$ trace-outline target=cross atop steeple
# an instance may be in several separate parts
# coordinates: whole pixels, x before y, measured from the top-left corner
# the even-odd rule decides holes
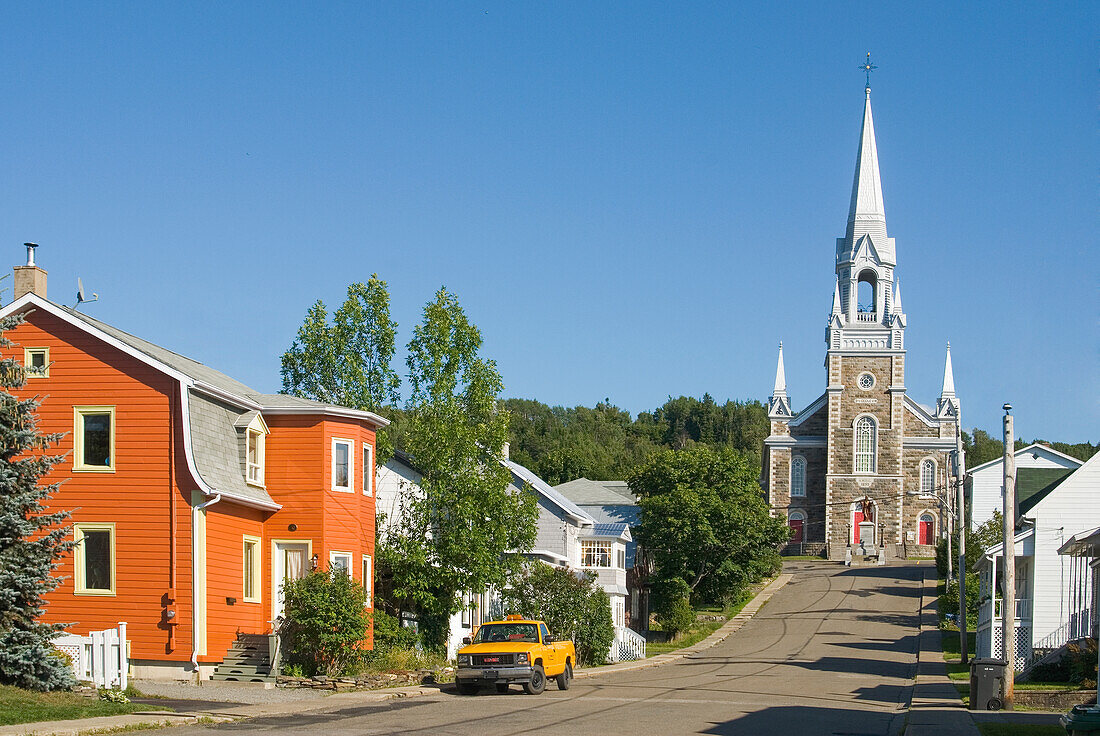
[[[871,63],[871,55],[868,51],[865,62],[858,67],[865,72],[866,78],[865,86],[868,93],[870,89],[870,74],[879,67]]]

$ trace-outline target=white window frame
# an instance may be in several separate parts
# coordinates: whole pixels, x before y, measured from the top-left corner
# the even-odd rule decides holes
[[[250,427],[247,431],[246,442],[246,482],[252,486],[264,487],[266,441],[264,432]],[[257,446],[256,455],[258,462],[252,462],[250,458],[250,452],[253,439],[255,439]]]
[[[373,560],[371,555],[363,554],[361,560],[362,585],[365,593],[365,607],[369,608],[373,608]]]
[[[612,567],[613,559],[613,542],[605,540],[581,540],[581,567],[606,569]],[[586,564],[589,557],[589,550],[593,551],[591,559],[598,563],[604,559],[606,554],[606,564]]]
[[[374,468],[374,447],[369,443],[363,443],[363,465],[362,472],[363,476],[362,481],[363,487],[362,491],[364,495],[373,496]]]
[[[346,561],[345,571],[349,578],[353,578],[353,572],[351,565],[353,555],[349,552],[337,551],[330,551],[329,558],[329,567],[330,571],[335,569],[336,560],[342,558]]]
[[[860,414],[853,423],[853,470],[855,474],[872,475],[877,473],[877,427],[878,423],[875,417],[869,414]],[[860,449],[860,439],[861,425],[865,420],[870,423],[870,429],[869,448],[865,450]],[[869,469],[860,460],[869,460]]]
[[[242,535],[242,601],[250,603],[262,603],[262,572],[261,568],[262,552],[262,538],[249,535]],[[250,596],[248,589],[249,571],[251,567],[252,594]]]
[[[75,543],[74,552],[74,595],[103,596],[116,596],[117,561],[116,554],[116,528],[114,523],[81,522],[73,524],[73,530]],[[105,531],[109,533],[110,547],[110,589],[88,588],[86,582],[86,561],[84,543],[85,533],[92,531],[100,532]]]
[[[919,492],[922,497],[928,498],[936,496],[936,478],[938,470],[938,466],[935,460],[931,456],[921,460],[918,470],[919,486]],[[928,488],[926,490],[925,477],[925,468],[931,466]]]
[[[74,447],[73,470],[80,472],[96,472],[111,473],[115,472],[117,463],[116,452],[116,406],[74,406]],[[84,449],[84,417],[95,414],[110,414],[110,431],[108,460],[110,464],[104,466],[94,465],[88,465],[83,462]]]
[[[790,472],[790,497],[805,497],[806,493],[806,470],[807,464],[804,456],[800,455],[796,455],[791,459]],[[796,466],[798,467],[799,472],[796,476]]]
[[[49,347],[28,347],[24,349],[24,374],[27,379],[37,379],[49,377],[50,360],[49,355],[50,351]],[[43,368],[40,370],[36,370],[31,367],[32,361],[32,356],[36,354],[42,354],[44,357]]]
[[[333,437],[331,447],[331,486],[333,491],[348,493],[354,492],[354,457],[353,448],[355,444],[352,440],[343,438],[337,438]],[[337,445],[344,445],[347,450],[347,462],[348,466],[347,475],[348,486],[337,486],[337,455],[336,451]]]

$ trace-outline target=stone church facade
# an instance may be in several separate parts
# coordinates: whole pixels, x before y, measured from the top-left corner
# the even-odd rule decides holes
[[[953,458],[956,449],[959,409],[948,348],[941,394],[934,408],[909,398],[905,382],[905,315],[895,274],[895,242],[887,233],[870,97],[868,86],[846,234],[836,241],[836,281],[826,333],[826,385],[824,393],[802,410],[793,412],[787,391],[781,343],[774,388],[769,403],[770,435],[764,442],[762,482],[773,514],[786,518],[792,529],[792,541],[804,553],[826,552],[831,559],[845,558],[846,552],[894,556],[930,554],[937,539],[947,531],[954,498]]]

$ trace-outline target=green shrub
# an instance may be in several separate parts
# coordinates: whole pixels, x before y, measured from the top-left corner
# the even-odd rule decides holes
[[[972,631],[976,629],[981,601],[980,600],[980,583],[977,573],[970,572],[966,576],[966,600],[967,622],[968,628]],[[946,619],[948,613],[956,617],[959,610],[959,585],[957,579],[947,583],[944,593],[940,597],[938,603],[940,620]]]
[[[574,641],[579,664],[600,664],[605,661],[614,638],[614,630],[608,596],[597,583],[595,575],[589,571],[579,578],[572,572],[540,563],[534,563],[525,569],[523,574],[504,595],[504,604],[507,611],[544,621],[553,636],[561,639],[570,638]]]
[[[1082,642],[1073,642],[1067,645],[1066,650],[1060,659],[1038,665],[1032,671],[1030,679],[1036,682],[1070,682],[1078,686],[1092,688],[1096,687],[1097,671],[1097,644],[1095,639],[1089,639]]]
[[[286,620],[281,631],[284,637],[285,659],[289,665],[300,665],[306,675],[338,676],[350,666],[361,660],[361,647],[366,634],[368,618],[365,608],[365,594],[362,586],[345,573],[338,571],[315,571],[300,579],[284,583],[284,615]]]
[[[412,650],[420,647],[420,638],[415,629],[401,626],[398,618],[377,609],[374,613],[374,651],[379,652],[395,650]]]
[[[675,635],[689,630],[695,623],[696,615],[689,598],[685,597],[663,603],[656,613],[657,622],[661,629]]]

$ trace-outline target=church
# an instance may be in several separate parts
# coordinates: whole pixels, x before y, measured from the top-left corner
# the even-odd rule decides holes
[[[907,321],[895,272],[897,264],[894,238],[888,235],[868,82],[849,212],[844,236],[836,240],[835,284],[826,331],[825,391],[801,411],[794,412],[787,390],[781,343],[774,387],[769,403],[770,434],[764,442],[761,482],[773,514],[786,518],[792,531],[791,544],[797,554],[825,554],[831,559],[844,559],[847,553],[890,558],[933,554],[933,544],[948,531],[954,495],[953,463],[960,406],[955,394],[949,343],[940,395],[934,407],[919,403],[908,395],[905,380],[905,332]]]

